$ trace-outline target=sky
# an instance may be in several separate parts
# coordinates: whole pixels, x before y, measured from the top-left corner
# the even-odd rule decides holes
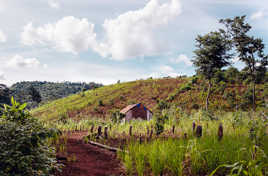
[[[175,77],[181,75],[192,75],[196,72],[191,61],[194,55],[196,37],[218,29],[222,26],[218,23],[219,19],[247,15],[247,22],[253,26],[251,34],[262,39],[266,45],[268,40],[268,1],[263,0],[156,0],[0,0],[0,83],[11,85],[16,82],[23,81],[32,81],[36,80],[60,82],[64,81],[83,82],[94,82],[106,84],[112,84],[118,81],[130,81],[140,79],[163,77],[168,76]],[[234,58],[234,66],[241,68],[242,64]]]

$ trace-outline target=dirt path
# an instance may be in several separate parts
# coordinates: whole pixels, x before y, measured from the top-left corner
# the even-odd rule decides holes
[[[89,144],[83,144],[81,138],[83,135],[83,133],[72,133],[68,140],[67,151],[69,156],[75,156],[75,161],[73,162],[69,162],[65,161],[64,164],[67,166],[63,168],[63,169],[62,173],[61,173],[56,176],[118,176],[123,175],[123,171],[120,163],[116,156],[116,154],[112,152],[93,146]]]

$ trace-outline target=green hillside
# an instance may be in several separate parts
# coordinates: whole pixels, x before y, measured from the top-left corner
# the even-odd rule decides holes
[[[101,87],[94,90],[85,91],[84,93],[77,94],[51,102],[33,110],[32,113],[36,116],[45,119],[57,119],[63,116],[77,119],[81,119],[89,117],[109,117],[112,110],[119,110],[130,104],[139,102],[143,104],[153,111],[159,106],[169,106],[174,105],[182,110],[189,112],[196,109],[204,108],[206,95],[207,86],[206,82],[197,77],[179,77],[177,78],[149,79],[145,80],[139,80],[131,82],[122,83]],[[212,91],[213,93],[210,99],[210,109],[215,110],[233,111],[237,109],[248,110],[251,106],[251,91],[248,83],[238,83],[227,81],[219,81]],[[268,88],[267,84],[257,84],[257,109],[261,109],[267,106]]]

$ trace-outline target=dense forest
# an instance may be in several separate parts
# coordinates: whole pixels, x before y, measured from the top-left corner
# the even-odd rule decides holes
[[[27,103],[27,107],[30,108],[36,107],[40,104],[50,101],[65,97],[69,95],[88,90],[97,88],[102,86],[102,84],[98,84],[93,82],[89,83],[78,83],[66,82],[58,83],[42,81],[26,81],[22,82],[19,82],[14,84],[9,88],[1,83],[0,88],[0,104],[5,104],[3,103],[9,104],[10,98],[11,97],[13,96],[18,102],[23,103]]]
[[[9,104],[10,102],[10,92],[9,88],[5,85],[4,84],[0,84],[0,104]]]

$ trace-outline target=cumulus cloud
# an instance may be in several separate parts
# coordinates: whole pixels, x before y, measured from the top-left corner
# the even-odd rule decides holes
[[[35,58],[24,58],[24,57],[20,55],[16,55],[12,57],[6,61],[5,66],[5,67],[10,68],[37,68],[41,66],[40,61]]]
[[[175,63],[183,63],[187,66],[192,66],[192,62],[190,58],[189,58],[185,55],[184,54],[180,54],[177,58],[172,58],[171,57],[170,62]]]
[[[84,51],[91,47],[94,50],[98,50],[99,46],[96,42],[96,35],[94,32],[94,24],[88,22],[86,18],[80,19],[70,16],[62,19],[53,24],[47,24],[43,26],[35,28],[32,23],[27,24],[24,28],[23,32],[21,36],[22,43],[26,45],[32,45],[36,44],[47,45],[51,46],[61,51],[66,52],[70,52],[77,55],[80,51]]]
[[[98,53],[104,57],[110,57],[116,60],[122,60],[133,57],[158,54],[167,47],[156,33],[162,26],[164,26],[178,15],[180,14],[181,8],[179,0],[169,0],[169,2],[164,3],[160,3],[159,0],[150,0],[144,8],[134,11],[130,11],[120,15],[114,19],[106,19],[103,24],[104,34],[103,41],[99,42],[96,41],[96,34],[94,31],[94,24],[89,22],[86,18],[80,19],[71,16],[65,17],[53,24],[50,23],[39,27],[34,27],[32,23],[28,23],[24,28],[21,37],[23,44],[28,45],[40,44],[51,46],[61,51],[70,52],[77,55],[79,52],[88,50],[89,48]]]
[[[119,16],[115,19],[111,19],[105,20],[103,26],[106,33],[107,43],[106,43],[108,51],[107,52],[115,59],[121,60],[126,58],[140,56],[148,55],[152,55],[157,53],[161,51],[166,46],[161,44],[162,41],[158,40],[157,39],[155,32],[158,28],[166,24],[175,17],[180,14],[181,10],[180,8],[180,4],[178,0],[172,0],[164,4],[160,4],[158,0],[152,0],[142,9],[134,11],[130,11]]]
[[[257,20],[263,18],[265,15],[263,10],[259,10],[261,11],[258,11],[254,13],[250,16],[250,19],[255,20]]]
[[[48,5],[52,8],[58,9],[60,6],[60,4],[58,0],[49,0],[48,3]]]
[[[0,42],[4,43],[5,42],[7,41],[7,38],[5,34],[0,30]]]

